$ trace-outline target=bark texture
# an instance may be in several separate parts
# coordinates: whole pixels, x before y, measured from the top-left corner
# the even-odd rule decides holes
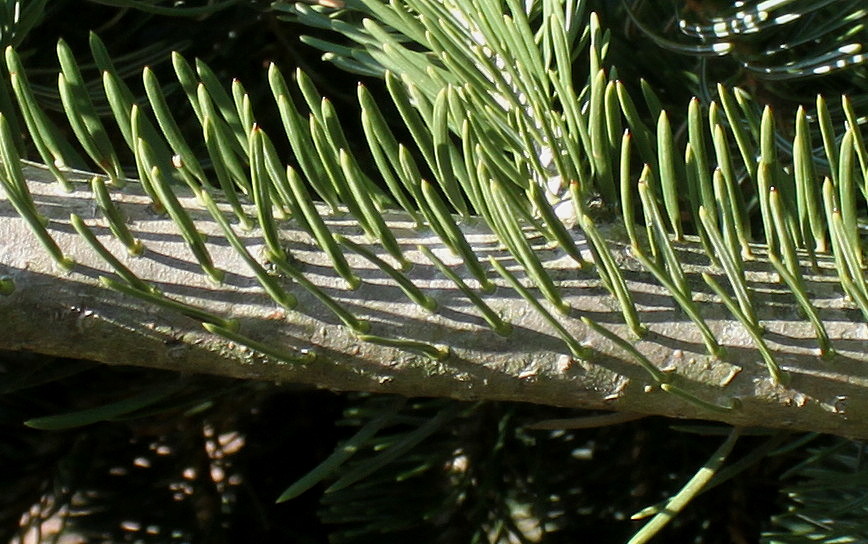
[[[535,239],[536,251],[572,309],[568,317],[557,314],[560,324],[592,353],[584,360],[575,359],[549,322],[494,272],[489,272],[499,289],[483,298],[514,327],[510,336],[499,337],[486,324],[477,308],[415,248],[424,244],[450,265],[460,263],[431,231],[417,230],[408,218],[397,213],[386,218],[413,267],[406,275],[439,304],[432,313],[411,302],[386,274],[367,260],[347,252],[348,260],[364,283],[356,290],[350,290],[312,237],[289,220],[280,223],[284,243],[307,278],[372,327],[369,333],[383,337],[410,339],[450,348],[448,357],[436,361],[418,352],[361,341],[309,292],[282,277],[278,281],[298,298],[297,308],[285,311],[266,295],[247,265],[228,244],[218,226],[191,194],[178,190],[179,198],[206,238],[213,261],[227,274],[222,285],[207,279],[172,221],[154,211],[135,183],[112,195],[146,250],[141,257],[129,256],[97,211],[88,183],[77,183],[75,192],[67,193],[42,170],[26,169],[36,208],[50,219],[49,232],[75,264],[71,272],[60,271],[6,198],[0,193],[0,278],[11,280],[15,290],[0,298],[0,350],[23,350],[122,365],[134,365],[279,382],[303,383],[336,390],[359,390],[466,399],[496,399],[724,421],[732,424],[812,430],[868,438],[868,324],[842,295],[831,262],[822,260],[806,285],[837,353],[831,360],[820,359],[813,327],[799,313],[794,296],[770,271],[760,246],[747,274],[758,316],[766,328],[765,341],[792,380],[786,385],[773,383],[753,340],[699,277],[701,270],[721,274],[709,267],[698,243],[688,242],[677,246],[702,315],[727,354],[718,359],[707,354],[697,326],[680,310],[665,289],[632,258],[617,225],[599,225],[625,274],[648,334],[639,340],[628,332],[615,299],[602,288],[594,270],[582,270],[560,250]],[[81,215],[106,247],[136,274],[169,297],[239,321],[241,334],[287,353],[312,352],[317,356],[312,362],[292,363],[269,357],[204,330],[199,321],[100,285],[98,277],[116,275],[69,223],[69,213]],[[580,317],[587,316],[629,342],[659,369],[675,377],[672,382],[703,401],[729,409],[714,410],[661,389],[631,354],[582,324]],[[482,257],[495,256],[526,282],[526,277],[482,223],[461,225],[475,252]],[[328,227],[384,255],[385,251],[366,240],[351,216],[329,216]],[[264,244],[259,231],[237,232],[252,255],[262,262]],[[453,269],[472,286],[479,286],[460,265]]]

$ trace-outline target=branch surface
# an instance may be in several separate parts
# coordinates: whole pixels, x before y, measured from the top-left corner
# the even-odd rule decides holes
[[[707,354],[698,328],[677,306],[667,291],[633,259],[618,225],[599,225],[623,271],[648,334],[639,340],[629,333],[615,299],[602,287],[594,269],[581,269],[564,252],[535,239],[535,249],[572,310],[565,317],[543,303],[589,354],[577,360],[547,320],[492,270],[489,277],[499,286],[494,294],[481,296],[514,328],[508,336],[497,336],[480,316],[480,310],[416,248],[426,245],[470,285],[479,286],[433,232],[415,229],[412,220],[398,213],[385,217],[412,266],[406,275],[439,305],[433,313],[412,302],[381,269],[347,250],[347,260],[363,281],[357,290],[350,289],[312,237],[289,220],[280,222],[283,242],[303,275],[353,314],[371,323],[370,334],[385,338],[411,340],[448,349],[448,356],[437,361],[410,347],[394,347],[362,341],[313,295],[288,279],[277,276],[280,285],[299,299],[294,310],[283,309],[267,296],[247,264],[227,242],[218,225],[190,193],[178,190],[179,199],[205,236],[213,260],[226,274],[223,283],[212,282],[203,272],[172,220],[154,211],[136,183],[112,194],[134,235],[145,244],[144,255],[133,258],[110,232],[86,183],[76,183],[73,193],[66,193],[40,169],[25,169],[36,208],[49,219],[48,231],[76,266],[66,273],[55,264],[3,194],[0,200],[0,277],[13,281],[14,292],[0,298],[0,349],[29,351],[122,365],[134,365],[251,379],[308,384],[331,389],[385,392],[405,395],[521,401],[568,407],[615,410],[672,417],[712,419],[745,426],[765,426],[829,432],[859,438],[868,437],[868,324],[840,292],[832,263],[821,260],[806,285],[837,354],[829,360],[820,359],[813,327],[799,313],[793,294],[771,273],[760,246],[755,261],[749,263],[748,280],[768,347],[791,379],[786,386],[773,382],[751,337],[698,276],[701,270],[713,272],[696,241],[677,246],[702,315],[726,352],[720,359]],[[101,285],[99,276],[121,279],[70,225],[69,213],[79,214],[102,243],[139,277],[170,298],[238,321],[240,334],[286,354],[316,353],[314,361],[298,363],[266,355],[205,330],[201,321]],[[481,223],[460,225],[477,256],[493,256],[531,287],[522,270]],[[693,400],[662,390],[629,352],[581,323],[584,315],[628,342]],[[384,251],[367,240],[352,217],[327,215],[328,228],[370,248],[387,261]],[[260,232],[235,230],[252,256],[264,264],[264,244]],[[578,247],[586,248],[579,232],[574,233]]]

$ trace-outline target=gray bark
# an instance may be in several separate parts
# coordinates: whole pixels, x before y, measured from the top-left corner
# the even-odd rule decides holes
[[[115,365],[133,365],[287,383],[303,383],[336,390],[364,390],[408,395],[520,401],[570,407],[719,420],[733,424],[810,430],[868,438],[868,324],[840,292],[831,262],[822,260],[807,285],[838,355],[829,361],[819,358],[813,327],[799,315],[793,294],[771,273],[760,248],[748,274],[758,314],[767,331],[765,339],[778,361],[792,378],[787,386],[773,383],[752,339],[698,277],[700,271],[711,271],[698,244],[690,241],[677,246],[685,262],[701,313],[727,352],[720,360],[707,354],[697,327],[680,311],[667,292],[632,259],[617,225],[600,225],[623,269],[649,334],[641,339],[632,338],[611,295],[602,288],[593,271],[581,270],[562,252],[536,241],[538,253],[573,310],[559,321],[594,354],[583,361],[574,359],[552,327],[493,271],[490,275],[500,288],[484,299],[515,328],[507,338],[492,333],[475,306],[415,248],[423,243],[449,263],[458,263],[432,232],[415,230],[410,219],[396,212],[387,219],[413,267],[406,274],[440,305],[433,314],[411,302],[379,268],[348,252],[346,256],[364,283],[355,291],[349,289],[312,238],[291,221],[281,221],[282,237],[307,277],[371,326],[371,333],[385,337],[412,339],[450,348],[448,357],[436,361],[416,352],[362,342],[309,293],[285,279],[279,281],[300,300],[295,310],[283,310],[266,295],[243,260],[227,244],[220,229],[192,196],[179,189],[179,197],[205,235],[214,261],[227,275],[221,285],[205,277],[171,219],[155,213],[135,183],[112,196],[147,249],[141,257],[131,257],[109,231],[85,182],[68,194],[43,171],[28,167],[29,186],[38,210],[50,219],[49,232],[76,264],[71,272],[60,271],[1,192],[0,197],[0,277],[14,281],[14,292],[0,298],[0,348],[87,359]],[[155,285],[168,296],[240,322],[240,333],[285,352],[314,351],[316,360],[293,364],[260,354],[204,330],[199,321],[101,286],[98,276],[117,276],[68,223],[72,211],[83,217],[107,248],[141,278]],[[661,370],[676,376],[674,383],[707,402],[734,408],[716,412],[660,389],[632,355],[584,325],[578,317],[590,317],[632,344]],[[461,226],[478,255],[495,255],[524,280],[524,274],[481,223]],[[361,243],[369,244],[351,217],[328,216],[329,227]],[[263,245],[259,231],[237,232],[253,256],[262,259]],[[470,285],[478,285],[459,267],[454,268]]]

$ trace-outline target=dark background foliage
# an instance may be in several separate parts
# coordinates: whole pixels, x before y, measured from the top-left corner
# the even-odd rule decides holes
[[[509,403],[461,403],[445,400],[401,400],[390,397],[349,395],[202,376],[178,376],[171,373],[4,353],[0,425],[0,488],[0,539],[5,542],[19,531],[23,513],[64,520],[66,534],[81,535],[83,542],[484,542],[499,523],[522,525],[529,536],[540,533],[533,520],[544,520],[549,532],[543,542],[624,541],[639,525],[628,516],[667,497],[678,488],[718,445],[722,437],[672,429],[672,423],[656,417],[597,429],[569,431],[527,430],[523,426],[544,419],[576,414],[572,411]],[[755,542],[768,517],[781,509],[776,477],[799,453],[758,464],[697,500],[660,538],[674,542]],[[274,504],[283,489],[329,455],[339,441],[353,434],[360,424],[399,402],[399,421],[381,436],[398,440],[439,414],[448,414],[432,433],[396,461],[342,491],[323,495],[323,484],[290,501]],[[42,431],[21,426],[29,418],[90,407],[179,380],[184,388],[158,405],[111,421],[68,430]],[[737,460],[766,439],[748,436],[732,457]],[[376,454],[363,447],[360,462]]]

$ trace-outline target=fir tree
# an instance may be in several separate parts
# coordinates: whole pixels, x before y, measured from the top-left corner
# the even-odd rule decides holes
[[[215,1],[192,5],[155,1],[45,2],[7,1],[2,26],[0,286],[7,368],[1,383],[6,466],[3,525],[24,534],[46,518],[87,541],[235,541],[256,538],[282,541],[560,542],[577,539],[644,542],[675,518],[668,538],[722,541],[816,542],[864,539],[861,444],[845,439],[866,437],[865,372],[868,314],[864,245],[868,196],[868,158],[860,129],[865,107],[864,9],[859,1],[657,2],[360,0],[310,3]],[[347,398],[265,385],[267,381],[362,392]],[[751,499],[785,486],[787,496],[753,518]],[[668,420],[628,422],[651,415],[717,421],[672,432]],[[280,523],[285,513],[321,520],[317,529]],[[557,407],[615,411],[569,419]],[[648,524],[618,521],[634,513]],[[70,18],[88,22],[70,31]]]

